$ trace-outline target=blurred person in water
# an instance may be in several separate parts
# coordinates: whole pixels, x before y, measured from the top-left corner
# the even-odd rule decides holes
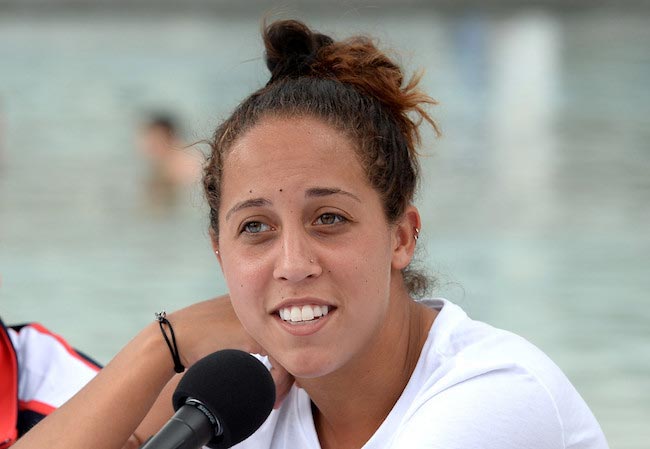
[[[174,207],[178,202],[179,193],[186,187],[191,185],[199,180],[202,158],[185,145],[181,139],[179,127],[176,119],[171,114],[155,114],[142,126],[138,138],[138,151],[149,161],[149,170],[146,188],[148,199],[155,209]]]

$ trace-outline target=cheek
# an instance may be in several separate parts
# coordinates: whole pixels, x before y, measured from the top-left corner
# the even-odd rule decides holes
[[[240,258],[235,257],[231,258],[223,257],[222,264],[223,273],[226,281],[233,305],[240,319],[245,319],[253,314],[254,308],[258,308],[262,310],[261,298],[263,297],[262,293],[265,283],[265,277],[263,268],[259,262],[253,261],[244,261]]]
[[[232,294],[239,291],[246,291],[255,288],[257,284],[261,281],[264,267],[263,259],[259,257],[251,257],[237,248],[238,247],[224,244],[221,248],[222,265],[221,264],[224,277]]]
[[[249,266],[240,263],[231,269],[224,269],[230,296],[234,311],[247,333],[257,341],[261,341],[265,338],[262,332],[266,315],[264,304],[264,286],[265,284],[259,271]]]
[[[377,235],[365,241],[357,241],[358,246],[350,245],[346,253],[338,255],[335,259],[333,268],[345,284],[356,291],[361,297],[370,296],[374,297],[386,295],[390,286],[391,262],[391,254],[388,241],[381,243],[377,243],[386,240],[384,235]]]

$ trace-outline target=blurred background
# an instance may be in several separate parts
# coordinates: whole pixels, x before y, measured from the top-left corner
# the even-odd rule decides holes
[[[511,1],[310,1],[281,3],[210,1],[130,1],[0,0],[0,314],[7,323],[38,321],[66,337],[75,346],[105,363],[161,309],[172,310],[225,292],[225,284],[207,237],[207,212],[197,180],[202,155],[197,150],[172,151],[168,149],[209,137],[217,123],[246,95],[268,80],[261,58],[259,31],[262,16],[301,18],[319,30],[342,38],[358,32],[371,34],[394,52],[408,72],[424,68],[423,87],[441,103],[432,110],[444,133],[438,140],[427,129],[423,147],[423,181],[417,201],[423,215],[420,262],[439,278],[436,294],[460,303],[472,317],[518,333],[542,348],[566,373],[593,409],[614,449],[648,448],[650,437],[650,312],[647,299],[650,283],[650,3],[639,1],[546,1],[531,3]]]

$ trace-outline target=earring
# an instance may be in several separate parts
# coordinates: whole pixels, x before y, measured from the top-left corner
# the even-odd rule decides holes
[[[416,228],[414,228],[415,235],[414,236],[415,240],[418,240],[419,236],[420,229]]]
[[[219,255],[219,250],[215,250],[215,254],[218,255]]]

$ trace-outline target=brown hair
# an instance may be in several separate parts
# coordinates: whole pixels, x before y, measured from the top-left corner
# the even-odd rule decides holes
[[[218,215],[220,204],[222,170],[225,157],[236,139],[266,116],[285,116],[308,115],[322,120],[345,134],[357,144],[358,156],[369,182],[381,197],[388,222],[393,223],[399,219],[412,201],[419,180],[419,167],[416,148],[420,142],[418,127],[423,119],[430,123],[437,134],[438,128],[422,106],[437,103],[417,88],[420,75],[414,76],[403,88],[404,79],[401,69],[374,45],[370,38],[359,36],[336,42],[328,36],[312,31],[303,23],[293,20],[282,20],[265,27],[263,31],[267,66],[272,76],[267,84],[244,100],[216,130],[211,143],[212,151],[205,169],[203,182],[210,209],[210,224],[214,234],[218,235]],[[403,271],[404,281],[411,294],[421,297],[429,286],[427,277],[408,268]]]

